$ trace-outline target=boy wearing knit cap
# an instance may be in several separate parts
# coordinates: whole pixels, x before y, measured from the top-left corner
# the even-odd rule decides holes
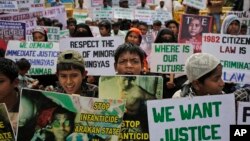
[[[83,58],[80,53],[77,52],[72,50],[68,50],[63,52],[58,56],[57,69],[57,74],[59,82],[59,86],[56,89],[56,91],[71,94],[78,94],[82,96],[93,97],[98,97],[98,87],[94,85],[86,83],[83,79],[85,79],[86,75],[85,67]]]
[[[222,66],[217,58],[210,54],[206,53],[198,53],[191,55],[187,60],[185,66],[185,68],[189,83],[185,85],[184,86],[181,90],[177,91],[173,96],[173,98],[183,97],[190,96],[197,96],[210,95],[219,94],[223,93],[222,90],[224,86],[224,82],[221,77],[222,75]]]

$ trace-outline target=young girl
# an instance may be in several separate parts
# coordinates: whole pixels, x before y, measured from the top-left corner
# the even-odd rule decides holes
[[[45,29],[41,27],[37,27],[33,30],[32,34],[34,43],[35,42],[47,42],[48,40],[47,33]]]
[[[168,28],[173,32],[176,39],[178,39],[179,26],[179,22],[178,24],[175,20],[168,20],[170,21],[166,21],[165,24],[166,28]]]

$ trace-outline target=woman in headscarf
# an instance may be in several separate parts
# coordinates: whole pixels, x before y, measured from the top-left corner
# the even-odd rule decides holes
[[[79,23],[81,24],[77,24],[75,30],[74,37],[93,37],[93,35],[90,28],[87,24]]]

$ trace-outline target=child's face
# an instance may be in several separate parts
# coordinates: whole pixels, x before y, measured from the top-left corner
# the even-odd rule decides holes
[[[140,30],[142,34],[142,35],[146,35],[147,31],[148,31],[148,27],[143,25],[139,25],[138,28]]]
[[[61,70],[57,73],[59,82],[62,87],[63,87],[64,91],[66,91],[66,93],[71,94],[80,94],[81,92],[81,87],[82,81],[84,78],[84,74],[82,74],[80,70],[76,69],[72,69],[70,70]]]
[[[201,33],[203,28],[202,27],[201,22],[197,19],[193,19],[190,23],[188,28],[190,36],[191,35],[192,36],[196,36]]]
[[[13,93],[14,91],[15,93],[15,88],[17,87],[18,83],[18,81],[15,81],[11,82],[11,80],[7,77],[4,75],[0,73],[0,103],[5,103],[8,98],[8,96],[12,95]]]
[[[119,57],[117,63],[115,65],[115,69],[117,73],[117,74],[126,75],[124,74],[131,75],[140,75],[143,69],[143,65],[138,54],[132,53],[131,53],[127,51],[127,52],[122,53]]]
[[[178,34],[178,30],[177,26],[173,23],[169,24],[168,28],[176,35]]]
[[[74,32],[76,27],[74,23],[70,23],[67,28],[68,28],[70,32]]]
[[[128,36],[126,40],[126,42],[132,43],[138,45],[140,45],[140,42],[139,35],[134,32],[131,32]]]
[[[102,26],[103,27],[99,27],[99,29],[101,36],[110,36],[109,30],[106,28]]]
[[[199,83],[198,86],[198,90],[196,90],[200,92],[199,96],[200,95],[208,95],[208,94],[212,95],[217,94],[221,94],[222,92],[222,90],[224,86],[224,82],[221,77],[222,75],[222,66],[220,65],[219,64],[216,68],[215,74],[214,72],[210,77],[209,77],[205,79],[204,84],[197,82]]]
[[[44,42],[45,40],[45,36],[42,34],[38,32],[35,32],[33,35],[33,41],[36,42]]]
[[[155,25],[153,25],[153,30],[155,31],[159,31],[161,28],[161,26]]]
[[[227,30],[227,34],[235,35],[239,35],[238,34],[240,30],[240,26],[238,22],[237,21],[233,21],[228,27]]]

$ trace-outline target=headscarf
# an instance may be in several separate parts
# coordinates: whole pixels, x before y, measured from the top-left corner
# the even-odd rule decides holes
[[[241,23],[238,17],[238,16],[231,14],[233,15],[227,15],[229,16],[225,17],[225,20],[224,18],[221,28],[222,26],[221,30],[221,34],[227,34],[227,30],[229,26],[233,21],[237,21],[239,24],[240,27],[240,23]],[[240,30],[239,31],[240,33]]]
[[[171,30],[167,28],[164,28],[160,30],[157,35],[154,43],[175,43],[176,41],[174,34]],[[162,35],[166,35],[165,34],[171,35],[172,38],[168,40],[161,37]]]
[[[93,35],[90,28],[87,24],[81,23],[77,25],[75,29],[74,37],[93,37]],[[83,28],[87,31],[78,31],[79,28]]]

